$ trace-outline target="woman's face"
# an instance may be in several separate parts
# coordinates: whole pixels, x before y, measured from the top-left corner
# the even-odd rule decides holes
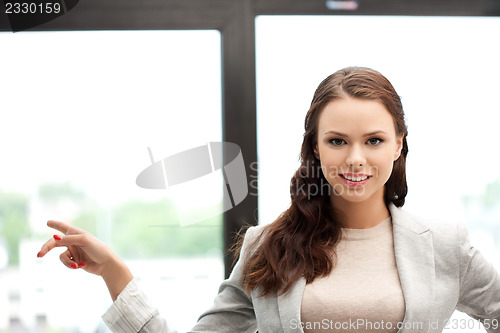
[[[361,202],[369,199],[374,200],[383,200],[384,186],[392,173],[393,162],[399,158],[402,146],[402,135],[397,136],[392,116],[382,103],[375,101],[348,97],[330,102],[321,112],[318,121],[318,133],[317,144],[314,151],[316,156],[320,161],[323,172],[332,189],[331,193],[333,202],[347,201],[352,202]]]

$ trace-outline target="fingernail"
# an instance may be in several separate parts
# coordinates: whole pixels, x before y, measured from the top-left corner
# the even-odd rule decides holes
[[[86,265],[83,263],[79,263],[78,266],[80,268],[82,268]]]
[[[72,269],[77,269],[78,265],[77,267],[76,263],[72,263],[71,266]]]
[[[62,239],[59,235],[55,235],[52,237],[56,240],[61,240]]]
[[[38,252],[37,255],[38,258],[42,257],[41,256],[41,252]]]

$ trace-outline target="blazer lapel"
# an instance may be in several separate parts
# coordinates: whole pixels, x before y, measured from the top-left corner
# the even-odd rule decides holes
[[[302,277],[296,281],[290,289],[284,294],[278,297],[278,308],[281,324],[283,329],[283,333],[303,333],[303,330],[300,325],[301,316],[300,315],[303,292],[306,284],[306,280]]]
[[[395,254],[397,267],[405,301],[406,308],[403,328],[398,332],[426,332],[429,328],[429,322],[432,317],[432,306],[434,302],[435,294],[435,272],[434,251],[431,231],[428,227],[424,225],[404,211],[391,203],[389,207],[392,216]]]

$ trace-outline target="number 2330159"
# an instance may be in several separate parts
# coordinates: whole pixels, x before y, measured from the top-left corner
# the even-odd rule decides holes
[[[5,13],[8,14],[53,14],[51,13],[57,14],[61,12],[61,3],[31,3],[25,2],[21,3],[13,2],[15,3],[7,2],[5,5]]]

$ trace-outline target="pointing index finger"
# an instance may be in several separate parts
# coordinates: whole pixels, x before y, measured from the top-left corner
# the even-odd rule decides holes
[[[51,228],[55,229],[61,232],[66,235],[71,234],[75,234],[80,233],[80,229],[79,229],[68,224],[63,222],[51,220],[47,221],[47,226]]]

